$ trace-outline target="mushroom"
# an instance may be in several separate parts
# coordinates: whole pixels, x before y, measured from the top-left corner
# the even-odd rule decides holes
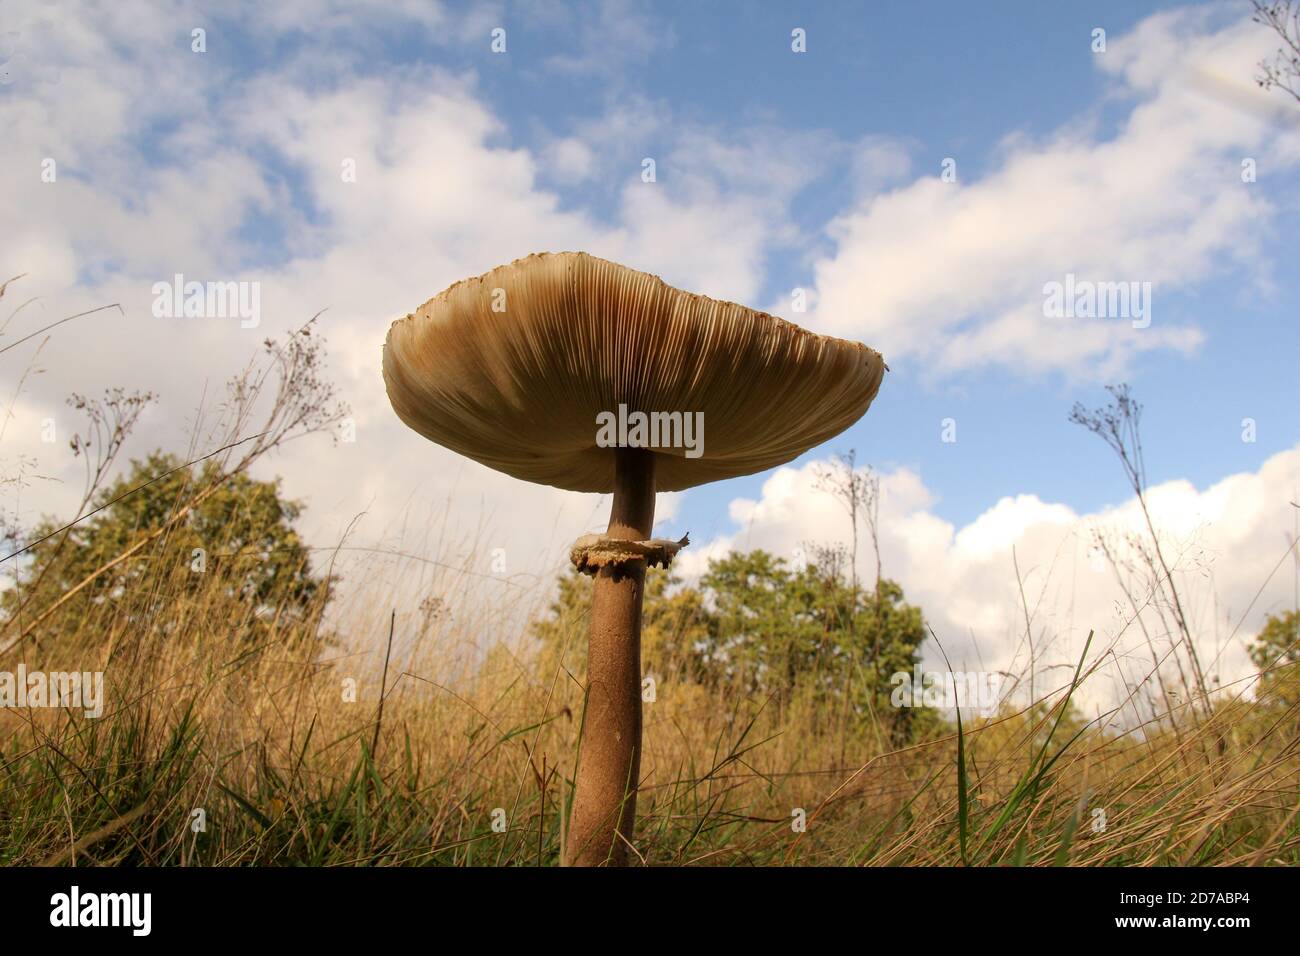
[[[686,541],[651,540],[656,491],[673,491],[774,468],[840,433],[866,413],[887,369],[878,353],[858,343],[817,335],[771,315],[675,289],[656,277],[582,253],[536,254],[453,285],[389,328],[382,368],[390,402],[403,423],[440,445],[516,478],[574,491],[613,494],[608,530],[579,539],[571,555],[576,566],[594,576],[585,701],[564,863],[571,865],[624,864],[633,838],[642,735],[640,629],[646,565],[668,565]]]

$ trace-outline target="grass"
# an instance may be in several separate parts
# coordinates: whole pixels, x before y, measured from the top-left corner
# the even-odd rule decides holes
[[[79,620],[50,619],[22,654],[28,668],[104,670],[109,698],[102,718],[53,709],[0,710],[0,862],[11,865],[557,865],[582,693],[576,681],[559,667],[547,673],[526,643],[482,648],[478,642],[510,624],[470,612],[432,620],[425,614],[378,615],[356,607],[323,625],[320,601],[302,616],[254,611],[237,598],[218,565],[197,589],[184,566],[143,581],[139,592],[81,609]],[[648,704],[636,855],[650,865],[1138,865],[1295,864],[1300,861],[1295,708],[1278,701],[1224,698],[1210,708],[1183,707],[1121,733],[1067,720],[1068,700],[1096,667],[1086,650],[1070,681],[1027,709],[962,721],[902,750],[883,748],[887,735],[863,722],[854,727],[841,763],[842,727],[833,710],[799,698],[778,709],[727,688],[660,684],[656,703]],[[397,652],[385,639],[391,628],[400,638]],[[801,809],[807,828],[791,826]]]

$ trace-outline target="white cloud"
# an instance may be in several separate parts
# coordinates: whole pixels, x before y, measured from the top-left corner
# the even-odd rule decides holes
[[[1273,101],[1244,82],[1231,99],[1206,95],[1203,76],[1250,77],[1271,41],[1245,17],[1212,32],[1209,10],[1185,10],[1151,17],[1126,36],[1114,37],[1095,61],[1113,85],[1111,95],[1132,108],[1115,135],[1105,136],[1092,115],[1067,122],[1044,142],[1009,136],[994,170],[976,179],[974,157],[956,156],[957,182],[941,182],[939,157],[934,157],[933,174],[902,188],[868,198],[830,224],[833,251],[815,262],[813,328],[869,342],[891,360],[910,361],[940,373],[983,365],[1011,366],[1030,373],[1056,369],[1078,374],[1113,377],[1138,352],[1154,349],[1193,350],[1204,336],[1194,323],[1165,309],[1171,293],[1186,290],[1223,269],[1249,267],[1272,209],[1260,190],[1240,181],[1241,156],[1267,157],[1272,169],[1297,162],[1295,126],[1272,123]],[[1071,274],[1094,281],[1152,282],[1154,318],[1149,328],[1136,328],[1123,318],[1046,319],[1043,312],[1043,286]],[[1257,108],[1241,109],[1242,98]]]
[[[604,528],[609,501],[515,481],[427,442],[397,422],[383,392],[379,352],[389,323],[456,280],[538,250],[585,249],[662,273],[674,283],[743,299],[758,288],[763,258],[785,212],[758,188],[736,196],[722,191],[716,164],[685,182],[641,184],[633,170],[610,223],[581,208],[564,210],[556,194],[540,184],[538,156],[510,142],[511,131],[481,98],[473,76],[413,65],[319,84],[298,59],[241,81],[188,49],[191,14],[177,3],[136,36],[128,23],[70,4],[51,25],[44,53],[62,66],[58,85],[16,84],[5,89],[6,147],[0,157],[0,203],[8,231],[0,256],[2,277],[28,272],[5,299],[6,307],[34,294],[42,299],[5,330],[9,341],[57,318],[114,301],[123,307],[63,326],[37,355],[37,340],[4,355],[5,369],[17,372],[33,362],[3,439],[6,463],[29,455],[43,476],[4,503],[30,522],[40,513],[66,514],[79,498],[81,464],[67,452],[66,438],[82,424],[63,403],[66,396],[124,384],[161,395],[127,452],[186,448],[202,401],[210,408],[266,337],[284,334],[325,308],[317,327],[330,341],[330,370],[356,419],[357,443],[299,442],[262,466],[262,476],[283,475],[288,494],[308,501],[303,530],[316,544],[329,545],[363,511],[352,542],[409,543],[424,522],[433,522],[450,564],[482,547],[509,545],[512,570],[552,579],[577,534]],[[249,330],[230,320],[167,320],[151,316],[152,285],[177,273],[198,281],[237,279],[260,282],[262,324]],[[440,12],[402,9],[377,27],[459,32]],[[321,1],[311,8],[333,32],[346,23],[342,6]],[[57,183],[40,182],[40,157],[59,159]],[[692,148],[721,154],[721,140],[692,134]],[[591,140],[575,138],[566,148],[579,161],[594,151]],[[658,517],[671,521],[681,498],[664,495]],[[44,419],[55,419],[59,441],[41,442]],[[261,42],[298,28],[270,21]],[[352,71],[356,45],[330,67]],[[356,182],[344,182],[343,161],[355,160]],[[663,106],[654,106],[664,132],[671,128]],[[30,4],[18,12],[29,21],[40,9]]]
[[[1136,498],[1096,513],[1078,514],[1065,505],[1025,495],[1000,499],[967,525],[958,527],[932,513],[933,497],[914,471],[900,469],[882,474],[881,545],[884,574],[902,584],[908,600],[920,606],[956,666],[1028,674],[1024,613],[1015,567],[1018,562],[1033,623],[1039,689],[1060,686],[1066,665],[1076,664],[1089,630],[1097,632],[1090,655],[1111,647],[1119,664],[1108,664],[1080,697],[1088,710],[1118,703],[1117,690],[1143,680],[1151,667],[1150,649],[1112,570],[1093,545],[1100,532],[1124,562],[1136,558],[1130,540],[1147,540],[1146,527]],[[1224,685],[1253,673],[1245,648],[1268,614],[1292,607],[1292,566],[1276,570],[1292,528],[1294,491],[1300,481],[1300,446],[1267,460],[1258,472],[1232,475],[1201,491],[1181,480],[1150,488],[1147,500],[1178,584],[1206,674]],[[734,499],[729,508],[736,530],[683,551],[675,568],[689,579],[703,573],[709,560],[732,550],[764,549],[790,560],[808,543],[849,543],[843,506],[816,485],[817,461],[799,468],[781,468],[764,483],[760,499]],[[1144,607],[1141,617],[1161,654],[1169,648],[1170,616],[1161,620],[1155,605]],[[864,534],[857,567],[863,580],[875,578],[874,556]],[[939,651],[930,641],[926,649],[927,665],[943,668]],[[1142,605],[1147,590],[1129,580]]]
[[[851,176],[856,199],[864,199],[898,183],[912,172],[912,147],[893,138],[876,135],[863,137],[850,148]]]
[[[544,4],[534,10],[525,5],[523,15],[549,24],[572,41],[568,49],[545,58],[546,67],[558,73],[581,77],[595,75],[610,76],[620,74],[630,66],[638,65],[657,53],[675,44],[676,38],[671,26],[663,17],[648,13],[628,0],[589,0],[576,4]]]
[[[554,179],[563,183],[573,183],[582,181],[588,178],[593,170],[596,162],[594,151],[582,140],[572,137],[565,137],[554,141],[545,150],[544,159],[547,170]]]

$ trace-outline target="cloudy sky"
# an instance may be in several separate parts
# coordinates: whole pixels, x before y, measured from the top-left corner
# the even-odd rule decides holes
[[[0,8],[0,280],[23,273],[4,305],[39,299],[4,328],[1,347],[60,317],[115,301],[124,312],[102,312],[0,356],[5,409],[0,458],[38,460],[41,479],[9,493],[4,508],[28,520],[75,506],[82,471],[63,442],[41,442],[46,418],[74,430],[64,398],[122,384],[160,393],[130,451],[185,447],[199,407],[272,336],[321,312],[334,377],[355,415],[356,442],[303,441],[263,466],[309,505],[304,528],[322,546],[353,524],[354,542],[431,549],[455,565],[505,547],[516,581],[552,578],[574,536],[603,526],[608,501],[522,484],[429,444],[397,422],[384,396],[379,355],[387,325],[451,283],[535,251],[580,249],[661,275],[671,284],[754,306],[881,350],[892,369],[869,415],[840,437],[780,470],[660,498],[661,532],[693,537],[681,569],[691,575],[728,546],[791,553],[803,542],[846,538],[843,514],[813,483],[812,465],[849,448],[884,475],[883,562],[962,661],[1008,667],[1023,659],[1023,619],[1012,549],[1051,659],[1070,660],[1089,630],[1126,639],[1121,595],[1089,547],[1093,529],[1136,530],[1138,515],[1116,463],[1100,442],[1066,420],[1073,402],[1102,403],[1106,384],[1127,380],[1142,401],[1152,504],[1188,591],[1207,659],[1225,683],[1248,671],[1243,646],[1267,614],[1293,605],[1296,574],[1286,557],[1300,481],[1295,252],[1300,233],[1300,103],[1255,89],[1256,64],[1277,46],[1244,3],[1012,5],[715,4],[342,2],[223,3],[6,0]],[[259,282],[261,320],[155,318],[153,284],[180,273],[189,280]],[[1136,284],[1142,306],[1119,315],[1047,315],[1045,287],[1076,281]]]

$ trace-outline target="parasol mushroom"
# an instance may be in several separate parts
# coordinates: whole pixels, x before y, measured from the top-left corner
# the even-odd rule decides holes
[[[656,491],[673,491],[777,467],[843,431],[864,414],[878,391],[886,367],[877,352],[857,343],[817,335],[771,315],[675,289],[658,278],[584,253],[534,254],[452,286],[391,326],[384,349],[383,370],[389,400],[401,420],[426,438],[513,477],[575,491],[614,494],[607,532],[578,539],[570,555],[577,568],[595,576],[590,620],[587,687],[565,861],[568,865],[624,864],[633,838],[641,743],[640,624],[646,565],[668,565],[686,541],[651,540]],[[686,430],[707,423],[707,440]]]

